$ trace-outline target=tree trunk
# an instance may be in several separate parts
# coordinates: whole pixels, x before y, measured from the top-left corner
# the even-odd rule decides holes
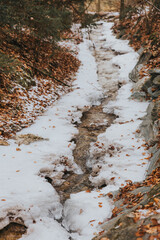
[[[125,17],[125,7],[124,0],[121,0],[120,11],[120,21],[122,21]]]
[[[99,13],[101,9],[101,0],[98,0],[97,5],[97,12]]]

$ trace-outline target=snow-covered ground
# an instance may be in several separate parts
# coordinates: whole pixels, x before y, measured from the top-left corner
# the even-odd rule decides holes
[[[49,172],[51,177],[55,177],[55,183],[61,184],[64,169],[78,173],[82,173],[82,170],[74,162],[72,151],[75,147],[74,143],[70,141],[77,132],[74,122],[79,122],[82,115],[82,108],[95,104],[99,104],[99,101],[103,95],[103,90],[98,81],[96,62],[89,49],[92,43],[85,38],[84,42],[79,45],[79,58],[82,64],[77,74],[77,79],[74,83],[74,90],[62,97],[40,117],[36,121],[32,126],[18,133],[23,134],[33,133],[49,140],[25,145],[18,146],[14,140],[10,140],[10,146],[0,146],[0,181],[1,185],[0,190],[0,229],[9,222],[9,216],[13,214],[17,217],[21,217],[28,228],[27,234],[20,239],[27,240],[57,240],[61,239],[66,240],[70,238],[77,240],[90,240],[96,234],[101,231],[100,227],[102,222],[111,217],[113,206],[112,202],[106,197],[106,193],[116,190],[127,180],[140,181],[144,178],[147,165],[147,153],[144,153],[143,140],[135,138],[135,133],[141,121],[140,118],[145,115],[147,103],[134,101],[129,99],[131,92],[132,84],[129,82],[128,75],[136,63],[138,56],[128,45],[128,41],[117,40],[110,30],[112,23],[103,23],[103,36],[97,34],[97,37],[107,39],[103,43],[103,48],[111,49],[122,54],[116,56],[112,59],[112,63],[120,66],[118,74],[117,82],[126,82],[119,91],[116,100],[103,107],[105,112],[112,112],[119,116],[111,126],[103,134],[99,135],[96,145],[91,145],[90,153],[91,159],[86,163],[92,168],[101,166],[97,177],[90,176],[90,180],[97,186],[100,181],[104,181],[108,185],[100,191],[96,189],[91,192],[81,192],[76,194],[72,194],[63,207],[60,202],[59,196],[52,186],[42,177],[44,172]],[[101,150],[106,151],[105,156],[97,162],[94,158],[94,154]],[[107,151],[110,147],[113,151],[112,156]],[[55,220],[63,218],[62,225]],[[115,82],[115,78],[109,80]]]

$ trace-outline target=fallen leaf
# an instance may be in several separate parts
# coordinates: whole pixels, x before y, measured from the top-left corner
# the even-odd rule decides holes
[[[16,148],[16,151],[21,151],[21,149],[20,148]]]
[[[83,209],[80,209],[79,215],[80,214],[84,213],[83,212]]]
[[[96,220],[91,220],[89,221],[90,223],[95,221]]]
[[[88,189],[87,191],[86,189],[86,193],[90,193],[92,191]]]

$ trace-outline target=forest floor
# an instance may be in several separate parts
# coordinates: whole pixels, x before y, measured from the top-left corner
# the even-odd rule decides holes
[[[57,239],[89,240],[97,235],[101,236],[105,231],[100,227],[119,211],[114,205],[110,192],[125,187],[130,183],[144,181],[151,156],[147,149],[147,144],[143,138],[139,136],[139,127],[146,112],[148,102],[140,101],[130,98],[133,86],[129,79],[129,74],[138,61],[138,55],[129,44],[128,40],[117,39],[112,32],[113,23],[105,21],[98,21],[91,31],[83,30],[83,41],[76,48],[78,52],[77,56],[81,64],[72,85],[72,91],[68,90],[66,94],[60,96],[31,126],[20,131],[14,138],[6,141],[8,146],[1,146],[0,180],[1,184],[0,195],[0,229],[0,240],[13,240],[17,239],[28,240],[46,240]],[[75,49],[74,42],[68,44]],[[37,98],[39,102],[39,92]],[[41,99],[43,103],[43,94]]]

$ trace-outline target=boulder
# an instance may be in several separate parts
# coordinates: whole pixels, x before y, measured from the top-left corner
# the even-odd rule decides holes
[[[154,85],[158,86],[159,88],[160,86],[160,75],[156,76],[153,80]]]
[[[142,47],[140,51],[139,49],[139,53],[140,55],[139,60],[138,62],[132,71],[129,75],[129,78],[134,82],[140,81],[139,80],[139,72],[145,63],[146,64],[148,62],[152,55],[152,54],[149,50],[148,52],[144,49]]]
[[[149,70],[149,74],[154,78],[158,76],[159,74],[160,76],[160,69],[151,69],[153,70]]]

